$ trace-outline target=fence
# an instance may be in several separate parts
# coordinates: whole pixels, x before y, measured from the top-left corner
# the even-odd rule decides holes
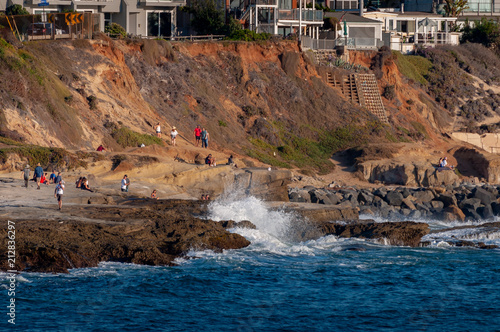
[[[48,39],[75,39],[92,38],[92,33],[100,31],[100,23],[99,14],[85,13],[45,13],[47,14],[6,16],[0,16],[0,29],[4,30],[8,30],[17,38],[21,41],[39,40]]]
[[[302,36],[301,40],[301,44],[303,48],[316,50],[326,49],[334,49],[338,46],[345,46],[349,49],[377,49],[384,45],[383,41],[373,38],[338,38],[334,40],[330,39],[313,39],[309,36]]]

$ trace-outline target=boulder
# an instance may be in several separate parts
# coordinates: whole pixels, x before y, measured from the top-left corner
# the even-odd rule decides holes
[[[480,200],[482,204],[486,205],[490,205],[491,203],[496,201],[496,196],[490,192],[482,188],[475,188],[472,193],[472,197]]]
[[[495,216],[499,216],[500,214],[500,204],[496,202],[493,202],[491,206],[492,206],[492,209]]]
[[[463,212],[466,217],[467,220],[480,220],[481,218],[481,216],[472,208],[465,208],[461,210],[463,211]]]
[[[460,180],[453,170],[439,170],[428,162],[401,162],[385,159],[387,160],[372,160],[360,163],[357,167],[365,179],[372,183],[377,181],[387,184],[396,184],[408,186],[422,186],[426,187],[431,186],[452,184]]]
[[[443,209],[445,205],[442,201],[434,200],[430,202],[430,204],[433,209],[437,209],[439,210]]]
[[[413,220],[422,218],[422,212],[418,210],[415,210],[411,211],[411,212],[408,217]]]
[[[390,245],[395,245],[416,247],[420,242],[421,238],[425,235],[429,233],[429,226],[424,223],[419,223],[407,221],[401,222],[391,222],[377,223],[373,221],[361,221],[341,223],[325,223],[321,225],[320,230],[326,235],[332,234],[337,236],[350,238],[351,237],[374,239],[381,241]]]
[[[363,190],[359,193],[358,198],[358,202],[365,205],[370,205],[373,201],[374,195],[371,193],[365,190]]]
[[[429,202],[435,198],[435,196],[431,190],[426,189],[422,189],[412,193],[412,196],[415,197],[416,201],[420,203],[425,202]]]
[[[395,206],[401,206],[401,205],[403,201],[403,195],[400,193],[396,191],[392,191],[388,192],[385,198],[385,201],[389,204]]]
[[[484,219],[490,219],[494,218],[494,214],[491,205],[487,204],[489,205],[482,206],[480,207],[476,210],[479,215]]]
[[[442,213],[442,220],[447,221],[459,221],[463,222],[465,219],[465,214],[463,213],[461,209],[454,205],[446,207]]]
[[[320,202],[322,201],[324,202],[324,199],[327,198],[326,194],[323,192],[317,189],[313,189],[315,190],[310,190],[309,192],[311,203],[323,204],[325,204]]]
[[[388,203],[383,200],[383,199],[378,196],[375,196],[373,200],[373,206],[379,209],[383,209],[388,207]]]
[[[257,168],[249,168],[244,171],[250,175],[250,181],[249,185],[246,189],[247,193],[262,199],[272,201],[288,201],[288,190],[287,185],[291,182],[292,172],[288,170],[276,170],[268,171],[267,169]]]
[[[292,202],[300,202],[305,203],[310,202],[310,197],[308,192],[302,191],[295,191],[289,193],[289,201]],[[307,198],[303,196],[307,195]]]
[[[326,195],[329,199],[332,205],[335,205],[339,203],[340,202],[340,198],[336,194],[332,193],[327,193]]]
[[[407,197],[403,199],[402,203],[402,207],[406,207],[411,210],[416,210],[416,207],[411,200]]]
[[[451,205],[457,205],[457,201],[455,196],[453,194],[447,193],[441,193],[443,194],[439,194],[435,199],[444,203],[444,206],[447,207]]]
[[[481,200],[477,198],[468,198],[470,199],[465,199],[458,204],[460,205],[458,205],[461,209],[466,208],[471,208],[475,210],[481,205]]]
[[[372,193],[376,196],[377,196],[381,198],[385,198],[385,197],[387,194],[387,189],[383,187],[381,187],[377,189]]]

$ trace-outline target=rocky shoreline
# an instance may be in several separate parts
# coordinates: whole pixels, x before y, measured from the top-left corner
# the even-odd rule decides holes
[[[193,249],[221,251],[225,249],[239,249],[247,246],[251,243],[240,235],[228,232],[220,223],[195,217],[202,214],[206,207],[204,203],[193,201],[171,200],[167,201],[133,200],[119,206],[72,207],[71,214],[79,215],[82,220],[20,220],[15,220],[16,234],[16,271],[65,273],[71,268],[94,267],[101,261],[112,261],[150,265],[172,265],[175,259]],[[0,231],[0,236],[7,237],[5,228]],[[0,248],[0,254],[5,255],[5,248]],[[5,262],[1,270],[7,270]],[[6,219],[1,222],[7,224]]]
[[[5,213],[0,215],[1,222],[14,221],[16,233],[16,271],[65,273],[74,268],[94,267],[104,261],[111,261],[150,265],[173,265],[177,257],[185,257],[190,250],[211,250],[219,252],[225,249],[242,249],[251,243],[242,236],[227,229],[238,227],[255,228],[251,221],[239,221],[226,220],[218,222],[208,219],[207,201],[178,199],[164,200],[155,200],[112,193],[86,193],[79,191],[71,192],[73,202],[62,211],[55,211],[49,196],[38,201],[26,200],[26,190],[18,188],[16,180],[3,180],[5,187],[1,197],[13,199],[5,205]],[[349,238],[360,238],[387,245],[416,247],[429,245],[430,241],[421,239],[425,236],[439,236],[440,231],[430,230],[428,223],[409,221],[424,218],[440,219],[448,221],[485,220],[491,219],[500,214],[499,194],[500,186],[485,185],[479,186],[461,185],[457,187],[418,188],[412,189],[408,187],[367,189],[345,188],[320,188],[309,187],[289,189],[288,196],[291,202],[282,201],[266,202],[268,209],[277,209],[295,214],[288,235],[290,241],[306,241],[328,235]],[[491,222],[478,225],[466,225],[455,228],[470,228],[471,232],[500,233],[500,222]],[[454,246],[467,246],[485,249],[496,249],[497,245],[486,245],[480,242],[453,238],[445,241]],[[378,216],[392,221],[382,222],[359,218],[360,214],[366,216]],[[281,184],[267,192],[279,192],[286,187],[287,180]],[[13,269],[4,262],[0,269],[4,271]],[[0,255],[7,255],[7,247],[0,247]],[[1,228],[0,236],[7,237],[7,228]],[[51,188],[42,188],[42,197],[45,191],[50,192]]]
[[[289,202],[323,204],[327,206],[333,206],[344,208],[353,208],[358,209],[361,215],[376,216],[391,220],[413,220],[429,218],[447,221],[467,221],[490,220],[500,215],[500,186],[484,184],[480,186],[476,185],[463,184],[456,186],[422,188],[394,187],[382,187],[374,189],[338,188],[323,188],[305,187],[301,189],[295,188],[289,190]]]

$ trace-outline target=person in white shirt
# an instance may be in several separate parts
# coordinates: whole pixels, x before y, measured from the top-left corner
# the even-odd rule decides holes
[[[160,123],[157,123],[156,127],[155,125],[156,134],[158,138],[161,138],[161,128]]]
[[[61,181],[56,185],[54,195],[55,198],[56,196],[58,203],[58,210],[62,210],[62,199],[65,187],[64,186],[64,182],[63,180],[59,180]]]
[[[170,134],[171,136],[171,142],[173,146],[176,146],[176,137],[178,134],[177,130],[176,132],[176,128],[177,127],[173,126]]]
[[[128,187],[130,183],[130,181],[127,176],[128,175],[124,175],[124,176],[121,182],[121,191],[124,192],[128,192]]]

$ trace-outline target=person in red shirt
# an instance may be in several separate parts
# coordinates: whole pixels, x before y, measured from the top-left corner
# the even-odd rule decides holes
[[[200,127],[200,125],[199,125],[195,128],[194,132],[195,140],[195,145],[197,148],[201,140],[201,131],[202,131]]]
[[[40,183],[48,185],[49,183],[47,179],[46,178],[47,173],[43,173],[45,174],[42,174],[40,181]]]

